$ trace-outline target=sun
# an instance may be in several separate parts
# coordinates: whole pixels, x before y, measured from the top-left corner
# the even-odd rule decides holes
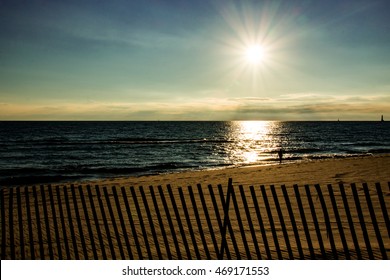
[[[264,48],[260,45],[250,45],[252,46],[248,46],[244,51],[245,58],[248,63],[253,64],[259,64],[263,62],[265,57],[265,52]]]

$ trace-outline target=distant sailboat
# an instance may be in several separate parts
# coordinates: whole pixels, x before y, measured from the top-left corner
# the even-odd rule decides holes
[[[384,118],[382,114],[381,118],[381,122],[384,122]]]

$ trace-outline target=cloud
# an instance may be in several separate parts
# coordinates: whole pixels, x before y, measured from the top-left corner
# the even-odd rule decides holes
[[[265,98],[249,96],[245,97],[229,98],[207,97],[190,98],[178,97],[176,99],[155,101],[119,102],[107,102],[101,101],[57,103],[32,104],[11,102],[0,103],[1,108],[0,113],[0,120],[234,120],[253,119],[276,120],[334,120],[339,118],[345,120],[377,120],[378,116],[390,111],[390,99],[387,95],[361,96],[323,96],[298,94],[271,98]],[[312,96],[304,99],[303,96]]]

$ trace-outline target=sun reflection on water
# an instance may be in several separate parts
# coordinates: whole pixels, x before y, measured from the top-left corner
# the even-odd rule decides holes
[[[273,159],[274,157],[273,153],[277,146],[277,144],[274,138],[274,133],[275,129],[278,125],[278,122],[266,121],[238,121],[236,122],[232,122],[228,137],[231,141],[226,150],[227,156],[227,161],[234,164],[253,164]]]

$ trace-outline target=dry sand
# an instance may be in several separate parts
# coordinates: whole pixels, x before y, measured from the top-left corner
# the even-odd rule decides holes
[[[113,178],[96,181],[84,182],[68,182],[78,184],[104,185],[109,186],[113,185],[128,186],[154,186],[171,184],[173,186],[186,186],[190,185],[195,186],[199,183],[206,186],[210,184],[214,185],[227,183],[228,178],[233,178],[233,184],[246,186],[253,185],[283,185],[295,185],[313,184],[364,183],[386,182],[390,181],[390,155],[385,155],[367,156],[346,158],[315,160],[302,162],[277,164],[273,165],[228,168],[216,170],[196,171],[136,177]]]
[[[109,179],[92,182],[68,182],[66,188],[44,187],[34,190],[30,187],[7,188],[2,191],[2,259],[136,259],[140,258],[167,259],[207,258],[216,259],[222,244],[224,209],[220,195],[226,196],[228,178],[233,178],[235,193],[231,200],[228,214],[230,223],[226,230],[226,249],[223,258],[261,258],[265,259],[318,258],[387,259],[390,255],[389,227],[384,218],[390,207],[390,192],[387,184],[390,180],[390,154],[376,156],[319,160],[289,164],[282,164],[167,174],[160,175]],[[380,201],[374,182],[381,182],[384,205]],[[350,210],[346,210],[339,183],[345,183],[345,198]],[[325,212],[318,191],[313,184],[320,184],[326,208]],[[297,199],[297,190],[293,184],[298,184],[302,202]],[[333,197],[326,184],[335,185]],[[369,210],[368,199],[373,203],[372,214]],[[368,183],[368,189],[364,190],[361,183]],[[308,190],[314,203],[311,208]],[[356,188],[351,188],[350,183],[358,183]],[[166,184],[172,185],[170,194]],[[373,214],[378,223],[372,223]],[[88,193],[87,184],[93,186]],[[359,198],[357,204],[354,190]],[[359,217],[359,206],[363,213]],[[283,193],[282,185],[287,185]],[[256,186],[252,191],[248,186]],[[196,187],[199,182],[203,188]],[[77,187],[71,189],[71,184]]]

